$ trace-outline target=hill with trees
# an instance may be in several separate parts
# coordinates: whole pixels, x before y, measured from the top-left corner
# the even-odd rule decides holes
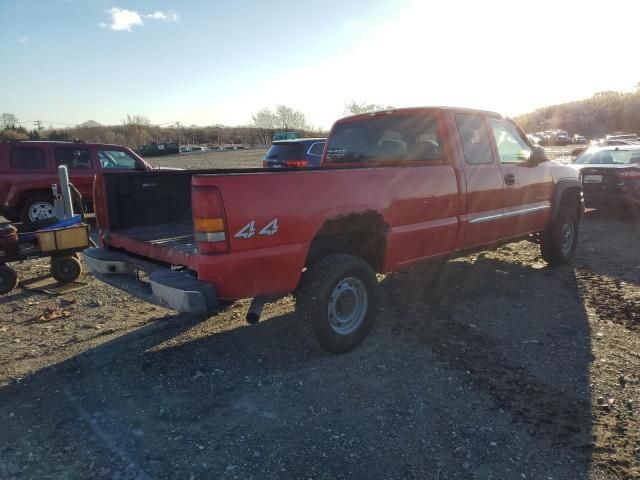
[[[525,131],[531,132],[555,129],[562,129],[572,133],[578,133],[591,138],[599,138],[611,132],[640,133],[640,83],[637,83],[635,92],[622,92],[608,91],[596,93],[593,97],[583,100],[540,108],[533,112],[521,115],[515,118]]]

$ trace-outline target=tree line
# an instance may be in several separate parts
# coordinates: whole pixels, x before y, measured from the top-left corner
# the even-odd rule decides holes
[[[168,125],[153,125],[147,116],[140,114],[127,114],[119,125],[102,125],[92,119],[74,126],[59,128],[44,125],[40,128],[26,128],[13,113],[4,113],[0,115],[0,140],[55,140],[68,141],[76,139],[94,143],[109,143],[125,145],[134,148],[147,144],[173,143],[182,145],[187,144],[229,145],[268,146],[273,135],[265,135],[266,128],[270,131],[301,131],[304,136],[316,136],[324,134],[320,129],[313,129],[306,121],[304,114],[288,107],[279,106],[274,115],[273,124],[264,120],[269,110],[265,108],[253,116],[258,119],[249,125],[236,127],[220,125],[207,126],[185,125],[178,122]]]
[[[532,132],[556,129],[562,129],[572,133],[582,134],[590,138],[599,138],[613,132],[640,133],[640,83],[637,83],[635,92],[625,92],[607,91],[596,93],[593,97],[583,100],[540,108],[532,112],[514,118],[525,131]]]
[[[220,125],[206,126],[184,125],[179,122],[168,125],[154,125],[147,116],[140,114],[127,114],[118,125],[103,125],[93,120],[89,120],[74,126],[55,128],[51,125],[28,129],[20,122],[17,116],[11,113],[1,113],[0,118],[0,140],[59,140],[63,141],[78,140],[95,143],[108,143],[125,145],[134,148],[149,144],[173,143],[178,145],[189,144],[226,145],[230,144],[267,147],[270,143],[275,132],[299,131],[304,137],[319,136],[327,136],[323,129],[311,127],[304,113],[285,105],[279,105],[273,110],[265,107],[252,115],[252,122],[247,126],[231,127]],[[344,115],[363,113],[388,108],[378,104],[353,101],[345,105]]]

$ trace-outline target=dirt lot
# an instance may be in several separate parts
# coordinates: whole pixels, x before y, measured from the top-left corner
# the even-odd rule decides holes
[[[251,150],[198,152],[170,156],[154,157],[149,157],[145,159],[153,165],[164,167],[177,167],[189,169],[232,168],[253,168],[262,166],[262,159],[266,153],[266,149],[249,149]]]
[[[107,479],[246,478],[524,479],[639,479],[640,471],[640,219],[590,211],[583,222],[577,256],[569,266],[549,269],[540,258],[538,246],[525,242],[435,265],[427,265],[381,278],[383,298],[377,327],[361,347],[340,357],[324,354],[298,333],[290,297],[267,306],[263,322],[249,327],[243,320],[248,303],[243,301],[211,319],[196,319],[151,306],[85,276],[88,288],[60,297],[17,291],[0,299],[0,478],[90,478]],[[19,266],[23,278],[46,271],[46,262],[36,261]],[[40,318],[47,311],[70,316],[47,321]]]

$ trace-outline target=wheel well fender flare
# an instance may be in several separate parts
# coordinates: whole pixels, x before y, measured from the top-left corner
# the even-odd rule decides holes
[[[332,245],[336,239],[340,240],[356,238],[354,236],[359,234],[371,235],[377,242],[370,245],[366,248],[367,252],[359,252],[379,256],[379,258],[366,258],[374,269],[381,269],[389,226],[380,212],[372,210],[366,210],[342,215],[327,219],[316,233],[310,243],[305,264],[306,266],[328,253],[344,253],[350,250],[343,247],[347,246],[342,242],[338,242],[340,248],[333,250]]]
[[[549,219],[550,223],[558,214],[561,208],[563,195],[568,191],[573,189],[579,191],[579,213],[578,211],[579,221],[584,209],[583,188],[581,181],[578,179],[569,178],[571,179],[563,179],[558,181],[554,190],[551,203],[551,214]]]
[[[36,188],[37,189],[26,190],[21,193],[18,200],[17,205],[18,210],[22,207],[25,201],[32,196],[41,194],[50,195],[53,199],[53,195],[50,189]]]

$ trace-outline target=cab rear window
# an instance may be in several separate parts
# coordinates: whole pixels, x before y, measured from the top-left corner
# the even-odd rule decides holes
[[[437,120],[429,115],[401,115],[370,118],[339,124],[334,128],[327,148],[326,161],[336,163],[352,163],[372,161],[425,161],[440,160],[442,156],[442,145],[437,130]]]
[[[46,168],[46,164],[43,150],[38,147],[13,147],[10,152],[10,168],[15,169],[24,169],[29,170],[44,169]]]
[[[285,143],[281,144],[273,144],[267,152],[264,158],[265,161],[280,163],[288,161],[299,161],[304,159],[303,150],[303,145],[298,143]]]

